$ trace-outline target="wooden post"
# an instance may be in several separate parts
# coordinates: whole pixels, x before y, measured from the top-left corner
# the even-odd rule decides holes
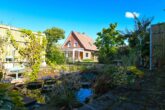
[[[74,64],[75,60],[74,62],[75,58],[75,50],[73,48],[72,55],[72,61]]]

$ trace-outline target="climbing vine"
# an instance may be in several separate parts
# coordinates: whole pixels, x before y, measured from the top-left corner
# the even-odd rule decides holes
[[[43,60],[44,53],[46,48],[47,42],[46,38],[42,36],[40,32],[39,32],[36,34],[29,30],[28,30],[22,29],[24,30],[21,30],[22,35],[20,35],[24,38],[25,42],[21,45],[22,44],[18,42],[14,37],[8,29],[7,34],[9,36],[11,43],[21,56],[29,63],[29,68],[30,66],[31,71],[29,75],[31,81],[33,81],[37,79],[37,74],[39,71],[39,70],[41,63]]]

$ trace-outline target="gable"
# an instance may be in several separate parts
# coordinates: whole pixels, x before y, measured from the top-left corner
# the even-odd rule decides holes
[[[63,47],[64,48],[85,48],[83,46],[77,38],[73,33],[74,32],[71,32],[64,44]],[[68,45],[69,45],[69,46],[68,47]]]
[[[94,51],[98,51],[97,48],[94,43],[94,40],[90,37],[85,34],[81,34],[77,32],[74,32],[74,34],[81,43],[85,49],[86,50]]]
[[[62,48],[80,48],[84,48],[84,50],[93,51],[98,51],[97,47],[95,45],[93,39],[84,34],[83,34],[76,32],[71,32],[70,34],[63,45]],[[75,47],[75,43],[77,43],[77,46]]]

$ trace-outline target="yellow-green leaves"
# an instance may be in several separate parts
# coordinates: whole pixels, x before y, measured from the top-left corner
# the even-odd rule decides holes
[[[136,75],[140,77],[144,76],[144,72],[138,69],[138,68],[134,66],[130,66],[127,68],[128,70],[129,71]]]
[[[22,31],[21,29],[22,35],[24,38],[24,44],[23,46],[19,44],[9,30],[7,33],[10,38],[10,40],[13,46],[17,49],[19,53],[23,58],[24,59],[26,59],[29,64],[29,66],[32,71],[30,75],[30,79],[34,81],[35,80],[37,79],[37,75],[40,67],[40,65],[43,59],[42,58],[44,52],[46,48],[47,42],[46,38],[40,33],[36,34],[38,33],[34,33],[30,30],[27,30],[23,29]]]

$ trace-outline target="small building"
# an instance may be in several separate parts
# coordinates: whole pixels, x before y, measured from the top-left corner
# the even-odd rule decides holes
[[[94,40],[90,37],[85,34],[86,33],[81,33],[72,31],[69,35],[65,42],[64,43],[62,47],[62,51],[63,50],[65,55],[68,60],[73,62],[74,63],[76,61],[81,61],[86,60],[97,61],[97,54],[96,56],[98,49],[97,51],[97,47],[94,44]]]
[[[0,25],[0,37],[4,42],[2,46],[1,44],[0,51],[0,62],[1,62],[4,64],[0,66],[4,66],[5,69],[9,69],[14,68],[17,64],[19,65],[21,63],[27,63],[28,61],[20,55],[17,49],[15,49],[10,40],[10,38],[7,33],[9,31],[10,31],[16,41],[19,45],[20,46],[26,46],[27,42],[28,43],[25,37],[22,33],[21,30],[23,29],[14,27],[4,25]],[[43,37],[47,37],[42,32],[40,36],[37,32],[33,32],[36,36],[41,37],[41,40]],[[43,55],[42,57],[43,61],[42,64],[46,63],[45,62],[45,51],[43,51]]]
[[[151,31],[152,35],[151,33],[151,39],[150,41],[151,47],[153,49],[149,50],[153,53],[150,53],[152,58],[152,65],[159,66],[165,65],[165,23],[161,23],[157,24],[151,26]]]

